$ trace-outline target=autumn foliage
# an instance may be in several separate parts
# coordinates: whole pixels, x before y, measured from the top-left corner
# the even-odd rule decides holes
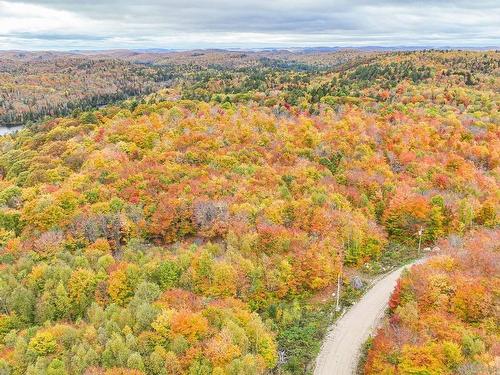
[[[497,365],[496,361],[499,354],[497,320],[497,298],[500,286],[498,275],[500,230],[482,230],[471,233],[463,242],[442,242],[443,254],[432,258],[422,265],[414,266],[399,282],[391,298],[390,307],[391,313],[386,323],[375,336],[365,367],[365,374],[412,374],[416,373],[435,374],[494,373]]]
[[[155,68],[108,61],[93,62],[102,67],[111,66],[106,82],[147,73],[146,83],[174,70],[171,88],[104,107],[46,119],[0,139],[0,374],[261,374],[271,371],[305,371],[315,353],[302,354],[320,341],[309,323],[307,348],[292,350],[289,344],[304,336],[300,328],[313,296],[329,295],[342,268],[367,269],[384,263],[390,258],[416,255],[417,244],[431,248],[443,238],[459,239],[472,230],[478,230],[462,245],[452,244],[446,253],[402,278],[391,300],[391,324],[377,336],[365,370],[369,373],[444,374],[476,366],[489,366],[498,348],[494,332],[498,293],[496,259],[499,195],[500,142],[497,110],[498,52],[446,52],[302,54],[238,54],[213,51],[202,58],[183,53],[165,56],[148,56]],[[6,97],[17,102],[23,90],[13,90]],[[22,106],[20,116],[31,111]]]

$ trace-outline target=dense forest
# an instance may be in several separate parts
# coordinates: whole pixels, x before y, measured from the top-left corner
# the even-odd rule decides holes
[[[69,56],[56,54],[45,56],[23,54],[0,53],[0,126],[11,126],[40,120],[47,116],[58,116],[70,114],[74,111],[95,108],[116,101],[123,100],[131,96],[145,94],[169,85],[172,75],[165,67],[159,68],[152,68],[144,65],[128,63],[124,61]]]
[[[346,51],[308,54],[196,51],[160,55],[117,52],[110,55],[45,57],[35,64],[9,55],[12,65],[2,65],[0,84],[5,118],[38,120],[31,109],[15,103],[31,102],[46,115],[61,113],[44,105],[45,92],[54,93],[53,108],[63,108],[67,116],[46,118],[0,140],[0,374],[37,374],[303,374],[311,371],[326,326],[331,320],[329,297],[340,273],[374,275],[417,256],[420,229],[423,247],[439,245],[443,253],[405,275],[392,297],[389,322],[374,338],[365,367],[366,374],[482,374],[498,354],[498,269],[500,138],[498,107],[500,54],[496,52],[435,51],[376,53]],[[75,72],[91,68],[93,78],[79,80]],[[345,304],[355,294],[345,277]],[[100,69],[74,66],[88,60]],[[65,73],[50,73],[63,60]],[[97,100],[105,95],[114,100],[108,106]],[[72,87],[66,99],[61,87]],[[31,78],[40,90],[29,88]],[[33,69],[33,78],[22,71]]]
[[[471,233],[464,239],[453,237],[441,245],[443,255],[434,257],[423,265],[415,267],[400,280],[390,302],[390,317],[385,327],[380,330],[372,342],[365,370],[365,374],[408,374],[412,373],[433,374],[494,374],[498,368],[498,360],[499,342],[497,301],[499,288],[500,260],[499,251],[500,231],[482,230]]]
[[[223,71],[230,75],[229,71],[233,69],[250,69],[258,72],[267,67],[273,70],[296,70],[317,71],[321,66],[328,67],[339,66],[351,61],[362,61],[367,53],[346,50],[333,54],[327,54],[321,59],[315,59],[310,54],[298,55],[283,51],[263,53],[251,52],[243,53],[220,51],[200,51],[161,53],[143,53],[128,51],[112,51],[88,53],[50,52],[32,52],[0,51],[0,126],[11,126],[39,121],[47,117],[70,115],[79,111],[92,109],[133,97],[151,93],[165,87],[173,86],[201,69],[214,80],[216,72]],[[253,79],[252,75],[248,73],[248,79]],[[195,80],[201,79],[195,74]]]

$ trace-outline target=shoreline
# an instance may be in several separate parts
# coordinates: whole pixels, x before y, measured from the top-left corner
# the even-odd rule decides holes
[[[16,125],[12,126],[0,126],[0,136],[1,136],[14,133],[20,130],[25,126],[22,125]]]

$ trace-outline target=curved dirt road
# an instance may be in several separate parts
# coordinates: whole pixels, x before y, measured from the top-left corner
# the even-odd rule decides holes
[[[360,348],[377,326],[384,315],[387,304],[398,279],[404,269],[414,264],[423,262],[420,260],[397,269],[381,279],[341,318],[334,325],[326,338],[316,362],[315,375],[351,375],[355,373],[359,355]]]

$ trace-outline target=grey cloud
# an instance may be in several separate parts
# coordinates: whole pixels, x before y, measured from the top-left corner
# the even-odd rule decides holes
[[[67,0],[4,0],[13,3],[27,3],[70,12],[105,25],[98,35],[94,35],[96,48],[115,47],[113,43],[123,47],[129,44],[133,47],[184,47],[208,47],[226,45],[254,47],[263,44],[280,43],[284,46],[301,43],[312,45],[359,44],[379,43],[385,45],[421,45],[425,44],[446,45],[496,45],[500,39],[500,2],[487,0],[482,1],[448,0],[362,0],[358,1],[338,0],[217,0],[206,1],[186,0],[145,1],[129,0],[118,1],[110,0],[71,1]],[[256,34],[256,43],[238,37],[244,34]],[[90,42],[95,31],[89,30],[89,36],[79,38],[83,42]],[[64,33],[52,33],[53,39],[65,39]],[[74,40],[75,33],[68,29],[68,40]],[[12,39],[19,37],[12,33]]]
[[[16,32],[15,33],[5,34],[0,34],[0,38],[11,38],[28,40],[55,41],[73,41],[77,40],[88,41],[103,41],[107,39],[106,37],[96,35],[76,34],[67,34],[45,33]]]

